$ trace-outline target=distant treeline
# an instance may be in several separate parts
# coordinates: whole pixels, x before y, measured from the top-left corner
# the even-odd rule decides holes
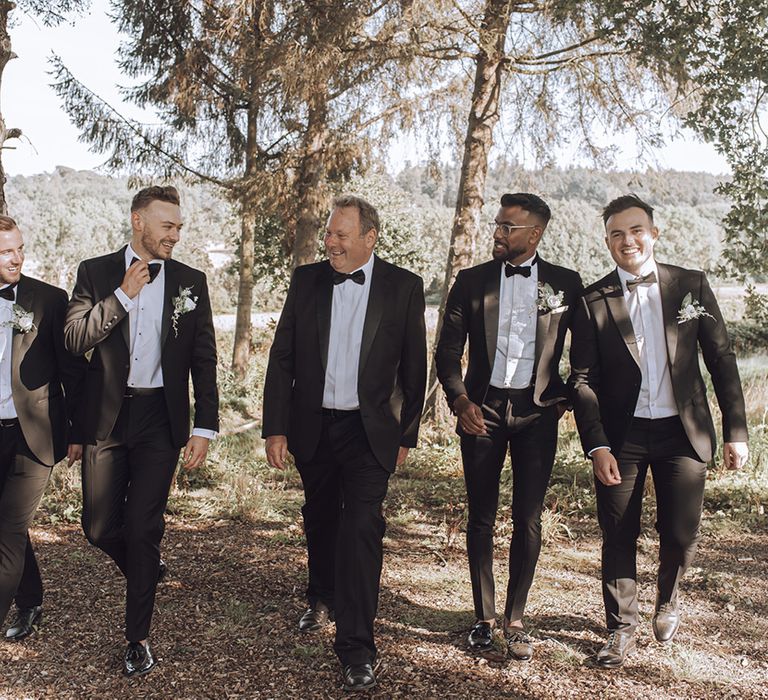
[[[660,260],[715,272],[721,252],[721,220],[729,204],[713,192],[719,178],[703,173],[652,171],[644,173],[595,171],[583,168],[526,170],[507,163],[491,168],[487,183],[484,219],[492,221],[502,192],[527,190],[542,195],[552,207],[553,218],[543,240],[542,256],[580,271],[586,282],[597,279],[611,264],[604,245],[600,210],[613,197],[632,190],[650,202],[657,210],[656,221],[662,231],[656,254]],[[130,237],[128,209],[134,189],[127,180],[59,167],[53,173],[10,178],[7,187],[9,207],[25,234],[31,273],[71,290],[78,260],[116,249]],[[434,293],[442,280],[459,176],[457,167],[405,166],[394,179],[383,172],[349,181],[347,188],[370,198],[382,214],[381,254],[420,272],[428,290]],[[182,260],[210,271],[215,309],[221,312],[234,309],[237,283],[234,266],[239,225],[235,210],[212,186],[180,184],[185,225],[177,255]],[[256,308],[273,309],[280,305],[272,290],[284,288],[290,268],[280,249],[281,234],[264,221],[257,233],[257,281]],[[475,254],[477,263],[490,257],[490,235],[487,246]]]

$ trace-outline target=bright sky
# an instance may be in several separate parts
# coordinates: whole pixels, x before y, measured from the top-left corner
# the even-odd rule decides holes
[[[93,0],[91,11],[71,24],[48,29],[38,21],[24,15],[17,9],[12,13],[17,22],[11,31],[13,49],[18,57],[7,65],[4,73],[0,101],[7,126],[21,128],[26,138],[21,142],[12,142],[16,149],[3,151],[3,162],[8,175],[50,172],[59,164],[78,169],[95,169],[105,157],[88,151],[88,147],[78,141],[78,132],[71,124],[58,99],[50,85],[48,57],[53,53],[58,54],[75,76],[89,88],[125,113],[138,117],[137,109],[122,105],[117,85],[128,81],[118,72],[114,59],[120,38],[107,16],[108,0]],[[682,170],[699,170],[719,174],[729,171],[725,161],[708,145],[695,141],[692,136],[687,139],[673,142],[656,154],[654,166]],[[624,139],[616,139],[622,150],[616,166],[623,169],[645,168],[645,164],[638,164],[633,150]],[[390,154],[390,168],[396,172],[402,167],[402,145]],[[408,152],[411,161],[414,153]]]

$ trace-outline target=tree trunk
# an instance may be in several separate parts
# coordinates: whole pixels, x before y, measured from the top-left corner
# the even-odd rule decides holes
[[[304,139],[305,145],[298,176],[297,187],[298,215],[296,223],[293,247],[293,268],[303,264],[315,262],[318,250],[318,233],[323,223],[321,218],[327,203],[326,189],[323,185],[326,175],[324,150],[326,145],[328,112],[325,93],[312,98],[309,108],[307,128]]]
[[[452,231],[441,295],[435,340],[436,345],[442,323],[448,291],[460,270],[472,264],[480,230],[480,221],[488,163],[488,154],[493,142],[493,130],[499,119],[499,99],[502,80],[506,33],[510,19],[512,3],[508,0],[487,0],[480,35],[480,46],[476,61],[476,72],[464,146],[460,180]],[[436,369],[432,361],[430,372],[425,413],[435,413],[439,392],[437,388]]]
[[[12,53],[11,40],[8,30],[8,15],[15,7],[15,3],[4,0],[0,0],[0,86],[2,83],[2,75],[5,67],[10,60],[16,56]],[[19,130],[11,130],[15,133],[11,134],[6,128],[5,122],[0,111],[0,214],[7,215],[8,211],[7,202],[5,196],[4,187],[7,180],[2,161],[2,149],[5,145],[7,139],[20,136]]]

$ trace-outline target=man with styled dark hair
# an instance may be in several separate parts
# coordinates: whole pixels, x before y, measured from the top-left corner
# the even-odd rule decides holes
[[[550,218],[550,207],[538,196],[527,193],[505,194],[490,230],[493,234],[493,260],[459,272],[448,298],[435,358],[439,378],[452,411],[457,415],[468,502],[467,547],[476,621],[469,634],[468,645],[477,652],[491,650],[496,617],[493,565],[493,534],[498,504],[500,475],[509,449],[513,476],[512,517],[514,529],[510,545],[508,581],[503,625],[509,655],[518,660],[529,660],[533,653],[533,641],[524,630],[523,615],[541,546],[541,512],[554,461],[559,419],[567,407],[567,390],[558,368],[574,305],[583,285],[577,272],[545,262],[536,251]],[[462,359],[467,338],[469,342],[469,359],[466,375],[462,377]]]
[[[617,268],[586,289],[575,314],[571,352],[571,383],[575,417],[584,451],[592,461],[595,478],[598,518],[602,533],[602,586],[609,640],[597,653],[597,666],[608,668],[620,667],[635,647],[634,635],[638,620],[636,553],[645,480],[649,467],[654,481],[657,506],[656,527],[660,540],[656,603],[652,626],[656,639],[664,644],[674,638],[679,626],[678,584],[693,559],[698,539],[707,464],[715,454],[715,432],[699,365],[698,348],[711,377],[722,414],[725,466],[735,470],[748,459],[746,411],[736,361],[719,307],[703,272],[655,262],[653,251],[660,232],[653,222],[653,208],[634,195],[625,195],[610,202],[604,209],[605,241]]]
[[[79,425],[79,403],[87,365],[84,359],[72,356],[64,349],[63,328],[67,297],[64,291],[21,273],[25,257],[23,237],[15,221],[9,216],[0,216],[0,625],[4,621],[12,602],[16,602],[16,617],[5,634],[6,639],[18,641],[32,633],[42,614],[43,585],[28,530],[54,465],[66,456],[70,465],[81,458],[82,437]]]
[[[83,418],[86,445],[83,460],[83,527],[88,541],[110,555],[127,580],[124,673],[129,676],[147,673],[156,665],[148,639],[158,580],[164,573],[160,558],[160,543],[164,530],[164,511],[181,447],[184,467],[194,469],[204,461],[210,440],[218,429],[218,396],[216,378],[216,347],[206,275],[172,259],[173,249],[180,239],[182,224],[178,193],[174,187],[149,187],[135,194],[131,208],[132,240],[117,252],[81,262],[64,329],[66,348],[79,355],[92,351],[86,385]],[[194,388],[194,427],[190,435],[189,374]]]
[[[296,268],[270,351],[264,391],[263,429],[268,463],[282,470],[289,450],[293,455],[304,486],[305,502],[302,512],[308,551],[308,609],[298,623],[302,632],[316,631],[336,617],[335,649],[342,665],[344,689],[353,692],[367,690],[376,684],[374,665],[377,653],[373,631],[378,601],[385,525],[382,509],[390,475],[416,444],[426,384],[426,358],[425,305],[422,280],[413,273],[383,261],[373,253],[378,236],[379,216],[371,205],[359,197],[349,195],[335,199],[324,236],[328,260]]]

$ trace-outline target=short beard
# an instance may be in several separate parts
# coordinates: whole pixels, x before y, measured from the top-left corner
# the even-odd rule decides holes
[[[517,258],[526,252],[527,249],[523,248],[508,248],[503,252],[497,252],[494,248],[492,255],[495,260],[499,260],[503,262],[508,262]]]

